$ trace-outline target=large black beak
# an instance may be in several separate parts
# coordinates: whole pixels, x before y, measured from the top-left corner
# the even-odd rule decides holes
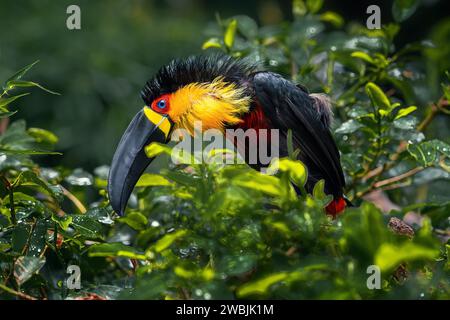
[[[145,147],[154,142],[164,143],[168,141],[168,137],[171,129],[171,124],[167,117],[157,113],[145,106],[132,120],[120,141],[113,158],[108,179],[108,189],[109,199],[112,207],[119,215],[123,215],[130,196],[138,180],[153,159],[146,156]]]

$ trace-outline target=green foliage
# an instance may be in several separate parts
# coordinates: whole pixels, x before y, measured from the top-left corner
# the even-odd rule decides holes
[[[105,190],[108,170],[106,166],[97,167],[92,174],[78,168],[73,170],[61,167],[43,168],[36,163],[35,156],[51,155],[58,159],[54,151],[58,138],[50,131],[28,127],[21,119],[8,123],[15,112],[9,109],[30,93],[20,91],[34,88],[54,93],[40,84],[22,79],[36,63],[27,66],[5,82],[0,99],[1,134],[0,139],[0,299],[32,297],[54,299],[83,298],[90,292],[109,299],[245,299],[258,298],[303,299],[370,299],[403,298],[446,299],[450,297],[448,243],[450,200],[448,193],[435,198],[441,189],[449,190],[450,142],[426,131],[436,121],[448,121],[448,80],[440,69],[441,94],[424,101],[421,93],[429,91],[414,79],[429,77],[421,68],[413,68],[412,57],[416,66],[429,63],[427,53],[434,48],[425,43],[415,43],[396,49],[394,39],[401,26],[392,22],[380,30],[370,31],[359,25],[346,25],[342,17],[333,12],[321,12],[323,2],[295,0],[292,5],[294,21],[263,28],[247,16],[237,16],[224,20],[218,18],[218,24],[202,47],[206,50],[222,50],[234,56],[250,59],[305,85],[313,91],[327,92],[336,106],[334,132],[340,148],[348,186],[347,194],[357,207],[349,209],[334,221],[323,212],[331,199],[324,191],[324,181],[319,181],[311,194],[298,198],[293,186],[303,189],[308,174],[305,166],[294,158],[297,151],[290,149],[289,158],[277,160],[264,175],[244,165],[190,164],[188,154],[177,166],[165,161],[172,147],[154,144],[146,149],[147,155],[162,159],[153,172],[142,176],[132,197],[126,215],[118,218],[108,204]],[[421,216],[421,221],[414,226],[414,237],[391,231],[387,226],[391,217],[401,218],[412,210]],[[373,191],[383,191],[400,205],[398,210],[385,213],[363,198]],[[415,10],[417,1],[394,1],[393,11],[396,21],[407,19]],[[68,265],[80,265],[82,290],[68,290],[66,283]],[[382,289],[370,290],[367,286],[367,267],[374,264],[381,268]],[[98,199],[85,208],[89,194]]]

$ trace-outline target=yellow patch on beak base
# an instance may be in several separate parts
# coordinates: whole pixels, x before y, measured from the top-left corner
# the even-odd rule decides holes
[[[150,108],[146,106],[144,108],[144,113],[148,119],[160,129],[165,135],[166,139],[167,139],[171,129],[171,125],[169,119],[165,116],[158,113],[154,111]]]
[[[239,116],[245,113],[249,110],[251,99],[245,95],[244,89],[239,88],[233,83],[225,82],[223,78],[219,77],[210,83],[193,83],[179,89],[171,95],[170,104],[170,109],[168,113],[171,119],[178,128],[183,128],[189,131],[192,136],[194,133],[194,125],[195,121],[201,121],[203,131],[210,129],[217,129],[223,131],[226,125],[234,125],[241,121]]]

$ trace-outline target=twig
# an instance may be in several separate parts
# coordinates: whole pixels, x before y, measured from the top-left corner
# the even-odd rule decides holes
[[[402,174],[377,182],[374,184],[374,188],[379,188],[393,183],[398,182],[402,180],[412,176],[421,171],[424,170],[424,167],[416,167]]]
[[[4,291],[16,296],[23,299],[28,300],[38,300],[38,299],[34,297],[21,292],[17,291],[6,286],[0,283],[0,289],[4,290]]]
[[[414,175],[423,170],[424,170],[424,167],[417,167],[415,168],[410,170],[402,174],[387,179],[372,183],[369,188],[365,190],[360,192],[355,196],[360,197],[361,197],[369,193],[378,188],[382,188],[400,181],[410,177]]]
[[[77,197],[76,197],[69,191],[65,188],[61,186],[63,193],[68,199],[72,201],[72,202],[78,209],[82,214],[86,213],[87,209],[86,208]]]

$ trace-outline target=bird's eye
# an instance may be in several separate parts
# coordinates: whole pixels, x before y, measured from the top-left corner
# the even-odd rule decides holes
[[[158,101],[156,105],[157,105],[157,107],[161,109],[165,109],[166,107],[166,100],[162,99]]]
[[[153,110],[159,113],[167,114],[170,108],[170,95],[168,94],[164,94],[156,99],[152,102],[151,107]]]

